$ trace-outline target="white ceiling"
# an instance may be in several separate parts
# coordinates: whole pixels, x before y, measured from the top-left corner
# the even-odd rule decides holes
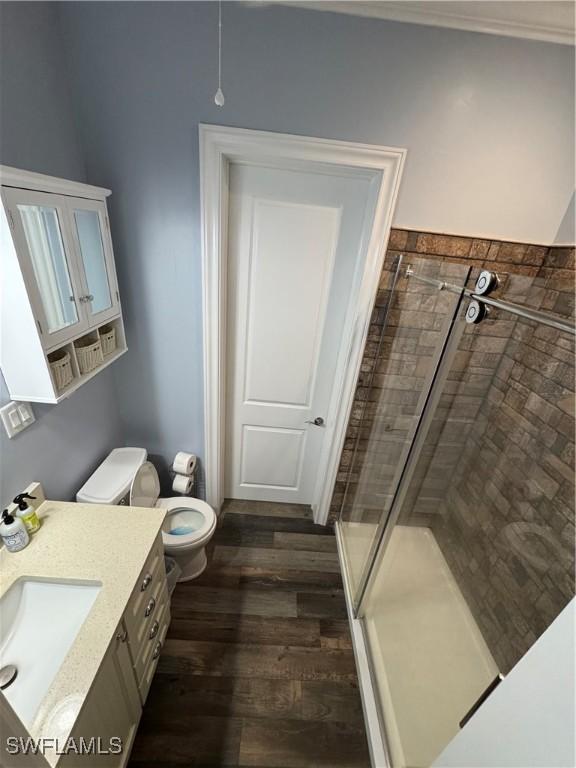
[[[455,0],[439,2],[435,0],[396,0],[392,2],[377,0],[319,0],[309,2],[305,0],[271,0],[283,4],[319,10],[420,24],[445,27],[574,45],[575,3],[567,0]]]

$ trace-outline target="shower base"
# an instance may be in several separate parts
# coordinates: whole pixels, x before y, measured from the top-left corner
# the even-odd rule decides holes
[[[459,730],[459,721],[498,673],[496,664],[430,529],[425,527],[396,526],[366,602],[363,621],[385,720],[387,742],[393,766],[408,766],[418,768],[430,765]],[[354,536],[348,540],[347,555],[364,550],[368,539],[374,535],[373,526],[367,525],[364,533],[358,529],[362,524],[354,523]],[[344,523],[342,533],[345,541],[350,532]]]

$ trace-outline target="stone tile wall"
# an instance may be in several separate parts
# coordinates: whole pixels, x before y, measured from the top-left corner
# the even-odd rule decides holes
[[[446,487],[440,494],[429,524],[502,672],[507,673],[574,595],[574,338],[558,331],[516,319],[495,367],[492,379],[463,441],[457,440],[458,459],[447,467]],[[464,417],[472,417],[458,401],[467,398],[470,379],[467,371],[459,380],[452,396],[457,410],[464,408]],[[463,336],[463,346],[482,345],[482,324]],[[438,442],[438,454],[444,453],[444,441],[453,449],[442,430]],[[430,468],[434,477],[442,475],[432,463]]]
[[[507,672],[574,594],[574,440],[573,421],[574,363],[573,338],[495,310],[487,322],[467,327],[461,339],[400,522],[431,527],[502,671]],[[371,326],[332,506],[334,516],[342,506],[345,516],[374,521],[389,504],[394,473],[407,440],[433,350],[442,334],[439,319],[446,311],[445,300],[424,289],[414,290],[410,280],[398,281],[385,328],[384,315],[390,296],[391,271],[397,254],[404,253],[405,263],[420,256],[433,259],[437,275],[471,265],[473,269],[472,285],[481,266],[497,270],[502,280],[497,296],[569,317],[574,315],[574,250],[394,230],[392,234]]]
[[[347,519],[377,520],[391,501],[390,492],[401,455],[408,448],[412,429],[427,389],[427,381],[432,371],[436,352],[449,329],[450,320],[458,300],[456,295],[404,276],[406,262],[391,298],[388,315],[384,324],[385,309],[376,309],[363,362],[353,415],[347,437],[349,455],[343,454],[343,462],[348,462],[351,470],[345,475],[348,485],[342,510]],[[462,284],[468,272],[468,267],[440,261],[422,265],[417,258],[410,258],[410,263],[415,270],[435,279]],[[395,257],[391,262],[391,272],[383,271],[379,296],[385,291],[389,292],[396,261]]]

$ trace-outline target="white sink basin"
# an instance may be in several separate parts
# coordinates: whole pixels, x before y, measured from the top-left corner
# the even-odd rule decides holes
[[[0,600],[0,666],[13,665],[18,669],[17,677],[3,692],[14,710],[26,726],[30,727],[41,703],[91,609],[101,588],[99,583],[88,583],[19,579]]]

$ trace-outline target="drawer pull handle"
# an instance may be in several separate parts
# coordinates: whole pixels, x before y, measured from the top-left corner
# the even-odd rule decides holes
[[[151,598],[148,603],[145,610],[145,617],[149,617],[155,608],[156,602],[154,598]]]
[[[149,572],[144,578],[141,585],[141,591],[145,591],[148,587],[150,584],[152,580],[152,576]]]
[[[149,634],[149,639],[153,639],[157,634],[159,629],[159,624],[158,620],[155,620]]]
[[[162,643],[158,642],[156,645],[152,655],[152,659],[156,659],[159,655],[162,647]]]
[[[124,632],[119,632],[116,636],[117,640],[122,643],[126,642],[127,638],[127,630],[122,631]]]

